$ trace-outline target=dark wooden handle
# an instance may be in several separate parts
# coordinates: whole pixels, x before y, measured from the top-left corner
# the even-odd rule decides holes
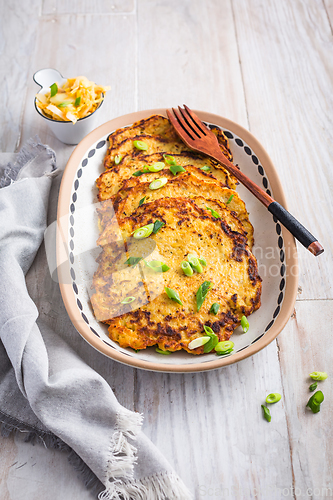
[[[316,256],[324,252],[324,249],[313,235],[294,217],[282,206],[278,202],[274,201],[268,206],[268,210],[294,235],[296,239],[312,253]]]
[[[249,178],[239,170],[224,156],[222,152],[215,149],[213,157],[220,163],[224,165],[227,170],[231,173],[256,196],[281,223],[293,234],[295,238],[313,254],[317,256],[324,252],[324,249],[314,236],[296,219],[284,208]]]

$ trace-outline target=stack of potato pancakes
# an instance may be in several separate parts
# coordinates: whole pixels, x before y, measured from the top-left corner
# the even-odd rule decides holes
[[[206,335],[204,326],[217,335],[219,341],[227,341],[243,316],[247,316],[260,307],[261,283],[255,258],[251,251],[253,244],[253,229],[244,203],[235,190],[237,180],[220,165],[206,156],[192,152],[180,139],[166,117],[154,115],[116,131],[109,136],[109,146],[105,159],[105,170],[97,180],[100,205],[98,210],[100,234],[97,244],[102,248],[93,282],[94,291],[91,300],[96,318],[107,324],[110,338],[118,342],[120,346],[141,349],[154,345],[164,351],[185,350],[192,354],[204,354],[204,345],[193,348],[193,340]],[[233,160],[228,139],[218,127],[209,126],[217,137],[222,151],[229,160]]]

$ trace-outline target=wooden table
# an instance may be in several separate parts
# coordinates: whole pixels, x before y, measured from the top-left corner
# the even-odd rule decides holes
[[[332,94],[332,40],[333,0],[158,0],[81,0],[18,0],[14,2],[1,2],[1,122],[0,150],[9,153],[17,152],[25,141],[36,134],[56,151],[58,167],[64,168],[73,148],[60,143],[49,131],[34,109],[33,98],[38,89],[32,78],[33,72],[46,67],[56,67],[65,76],[85,75],[99,83],[112,86],[99,117],[100,124],[114,117],[136,110],[176,106],[185,102],[189,107],[225,116],[249,129],[265,147],[278,170],[291,212],[316,235],[326,252],[317,259],[299,245],[299,293],[292,317],[278,338],[262,351],[236,365],[210,372],[184,375],[153,373],[133,369],[112,361],[90,348],[70,324],[56,285],[48,275],[43,248],[28,275],[29,290],[38,305],[41,316],[64,335],[81,356],[107,379],[123,406],[145,413],[144,431],[166,456],[197,499],[258,499],[303,498],[320,499],[333,497],[332,374],[333,261],[332,256]],[[69,465],[65,454],[29,444],[17,436],[0,440],[0,500],[91,499],[76,471]],[[321,412],[315,415],[304,408],[309,397],[309,372],[327,370],[329,378],[320,384],[325,396]],[[260,406],[269,392],[280,392],[283,400],[272,408],[273,417],[270,424],[263,419]],[[51,217],[55,215],[57,187],[55,183]]]

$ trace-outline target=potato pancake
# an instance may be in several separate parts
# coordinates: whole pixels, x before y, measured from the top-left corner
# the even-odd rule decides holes
[[[133,214],[119,221],[119,230],[126,244],[132,240],[131,236],[136,229],[159,220],[165,223],[156,234],[152,233],[146,241],[152,240],[156,245],[151,255],[157,252],[161,261],[170,268],[165,272],[157,272],[149,268],[144,262],[151,260],[150,255],[128,267],[136,269],[130,280],[128,270],[124,265],[128,260],[128,256],[121,249],[121,243],[113,243],[104,247],[99,262],[99,266],[94,278],[95,292],[91,299],[96,317],[109,324],[109,336],[123,347],[141,349],[157,344],[159,348],[172,351],[184,349],[193,354],[203,354],[203,346],[192,350],[187,347],[190,341],[204,334],[203,325],[210,326],[221,341],[229,339],[234,329],[239,325],[241,317],[250,314],[260,306],[261,280],[258,274],[256,260],[246,243],[246,238],[239,233],[233,231],[222,218],[216,218],[206,210],[198,207],[194,200],[182,198],[163,198],[139,207]],[[180,266],[189,253],[196,254],[207,261],[202,273],[195,273],[190,277],[186,276]],[[196,295],[200,287],[205,281],[213,284],[199,311],[197,306]],[[179,304],[168,297],[164,287],[168,287],[178,293],[182,303]],[[209,312],[211,305],[216,302],[220,304],[220,308],[216,316]],[[129,304],[125,304],[126,313],[123,308],[129,293],[135,299]],[[132,258],[140,259],[143,253],[134,256],[132,251]],[[142,292],[145,287],[146,300]],[[118,274],[115,282],[114,273]],[[136,290],[140,291],[137,297]]]

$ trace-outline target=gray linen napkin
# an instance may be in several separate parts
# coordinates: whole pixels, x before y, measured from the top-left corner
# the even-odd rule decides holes
[[[30,267],[41,244],[46,227],[48,198],[55,169],[55,155],[51,148],[30,140],[21,151],[15,164],[9,164],[0,183],[0,340],[0,419],[3,435],[9,435],[13,430],[26,433],[27,439],[41,441],[47,446],[62,449],[68,452],[70,461],[84,474],[87,487],[99,487],[98,499],[149,500],[176,499],[185,500],[193,497],[163,456],[141,431],[142,415],[130,411],[119,404],[108,383],[74,352],[61,337],[38,319],[38,310],[27,291],[25,276]]]

